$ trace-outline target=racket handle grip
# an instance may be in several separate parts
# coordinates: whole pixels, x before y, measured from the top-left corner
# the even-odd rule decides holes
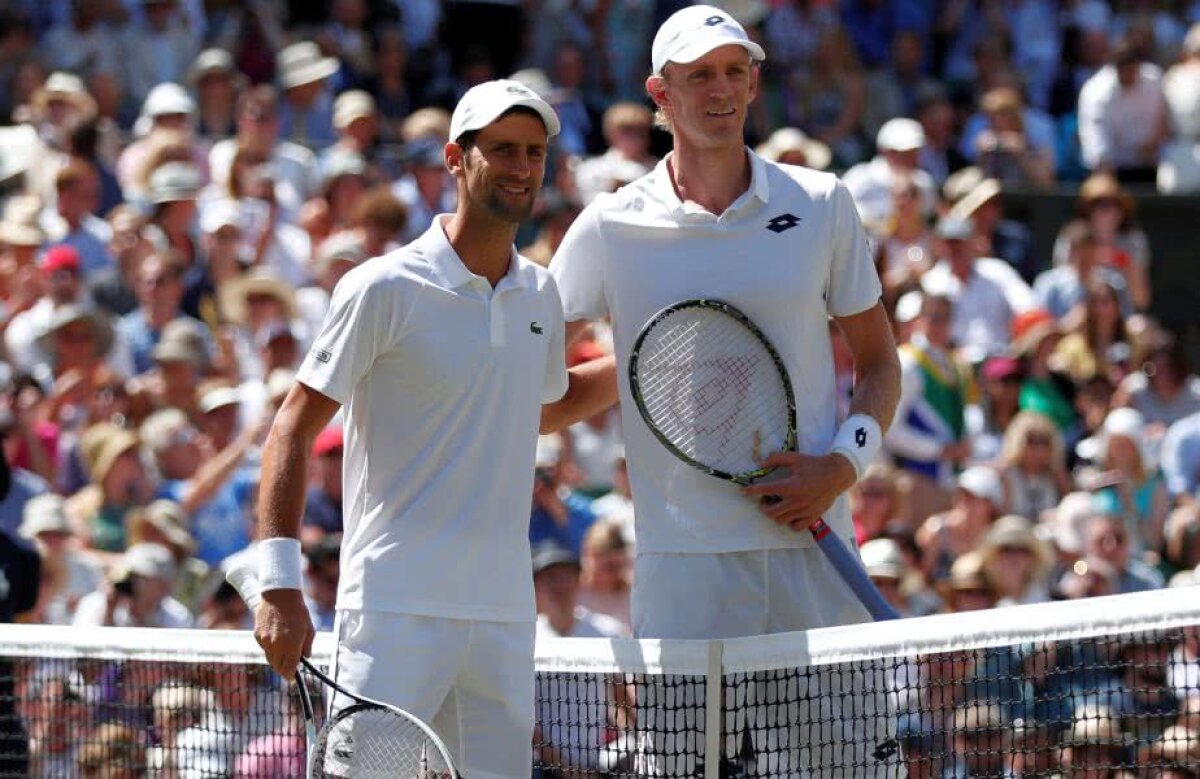
[[[863,605],[870,613],[875,621],[885,621],[899,619],[900,615],[883,596],[870,579],[864,567],[842,540],[836,535],[822,518],[809,528],[819,547]]]

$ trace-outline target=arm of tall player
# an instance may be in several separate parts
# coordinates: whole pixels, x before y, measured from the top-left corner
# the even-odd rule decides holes
[[[613,354],[572,367],[568,372],[568,388],[562,399],[542,406],[540,429],[541,434],[554,433],[582,420],[603,412],[618,402],[616,362]],[[588,326],[588,322],[580,320],[565,323],[565,341],[567,348],[581,336]]]
[[[309,456],[315,437],[328,423],[340,406],[336,401],[297,381],[290,391],[276,416],[263,449],[258,511],[260,540],[276,538],[297,538],[305,501]],[[265,591],[255,615],[255,636],[272,668],[286,679],[293,678],[301,657],[310,654],[314,631],[300,589],[280,588]]]
[[[856,479],[855,468],[845,456],[836,453],[814,456],[791,452],[777,452],[764,459],[764,466],[785,468],[790,472],[787,479],[744,487],[744,494],[755,496],[778,495],[781,501],[761,504],[760,510],[774,521],[801,530],[818,521],[840,494],[853,485]],[[881,303],[858,314],[837,319],[854,359],[855,381],[850,415],[863,414],[873,417],[884,432],[890,426],[898,402],[901,370],[890,324]]]

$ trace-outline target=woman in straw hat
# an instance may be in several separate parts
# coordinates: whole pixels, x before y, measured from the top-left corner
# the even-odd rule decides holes
[[[1022,411],[1013,420],[1005,434],[1001,456],[1001,475],[1005,485],[1009,512],[1036,520],[1046,511],[1054,508],[1070,488],[1070,480],[1066,470],[1065,448],[1062,435],[1048,417],[1033,411]]]
[[[996,591],[998,597],[997,606],[1006,606],[1049,601],[1049,577],[1054,561],[1053,553],[1048,543],[1039,538],[1031,521],[1023,516],[1006,515],[995,522],[989,531],[980,550],[984,575]]]
[[[1076,217],[1060,231],[1053,248],[1053,261],[1056,266],[1066,264],[1069,258],[1071,230],[1076,229],[1078,222],[1087,223],[1097,236],[1100,245],[1099,262],[1120,272],[1126,279],[1135,307],[1142,311],[1149,305],[1151,288],[1149,282],[1150,245],[1145,232],[1137,225],[1135,201],[1111,173],[1100,172],[1092,175],[1081,185],[1076,205]]]

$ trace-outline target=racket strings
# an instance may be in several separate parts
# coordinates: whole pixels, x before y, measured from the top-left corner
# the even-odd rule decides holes
[[[652,425],[674,446],[695,462],[736,475],[752,473],[760,469],[759,461],[769,453],[785,448],[788,425],[787,390],[768,349],[752,331],[722,312],[697,309],[680,309],[657,323],[643,341],[638,357],[639,390]]]
[[[318,736],[313,774],[315,778],[392,779],[448,779],[454,774],[437,747],[419,724],[397,712],[380,707],[365,705],[344,710],[329,721]]]

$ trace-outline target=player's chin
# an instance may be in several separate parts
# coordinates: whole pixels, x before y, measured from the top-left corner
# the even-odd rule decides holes
[[[502,220],[517,223],[522,222],[530,218],[533,212],[536,199],[536,191],[531,189],[528,193],[520,195],[505,192],[497,194],[489,204],[494,215]]]

